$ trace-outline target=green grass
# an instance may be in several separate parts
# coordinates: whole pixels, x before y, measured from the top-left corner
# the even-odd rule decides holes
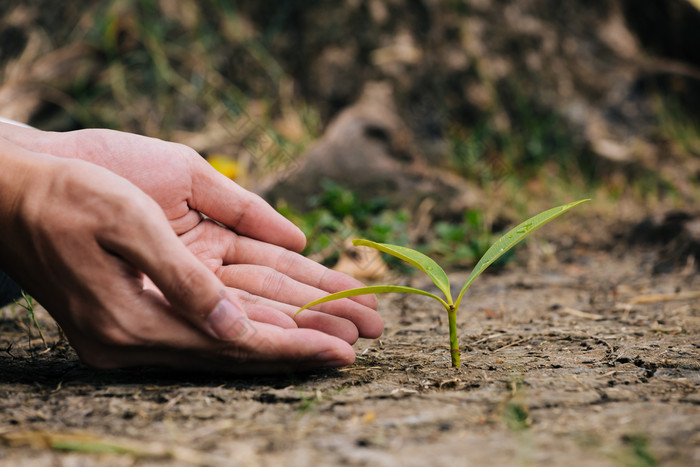
[[[526,405],[521,401],[515,401],[511,400],[506,405],[503,411],[503,419],[509,429],[515,432],[519,432],[528,429],[530,425],[529,411]]]
[[[27,316],[30,322],[29,326],[27,328],[29,331],[31,328],[32,323],[37,330],[45,348],[48,348],[48,345],[44,336],[41,328],[36,317],[35,310],[35,300],[22,289],[21,294],[22,298],[19,299],[14,303],[27,312]]]
[[[356,193],[330,180],[323,180],[321,192],[310,200],[310,210],[304,213],[296,211],[282,202],[276,207],[280,212],[301,228],[308,240],[303,254],[314,257],[329,266],[335,264],[348,239],[365,238],[376,242],[404,245],[412,244],[411,233],[417,228],[416,221],[407,209],[391,209],[385,199],[379,198],[364,200]],[[440,258],[442,263],[452,268],[466,268],[473,265],[487,250],[498,236],[486,222],[482,211],[475,209],[466,212],[460,222],[437,221],[431,230],[420,235],[422,241],[413,246],[423,253]],[[412,273],[413,271],[391,255],[382,255],[389,266],[403,273]],[[511,251],[497,261],[495,267],[502,267],[513,257]]]
[[[656,457],[653,453],[649,444],[648,438],[644,435],[636,433],[624,436],[622,440],[626,448],[618,460],[619,464],[628,467],[656,467],[659,463]]]
[[[483,210],[472,209],[465,212],[460,223],[441,221],[436,222],[434,226],[435,235],[429,243],[420,249],[424,253],[438,255],[443,258],[443,262],[454,266],[466,267],[476,261],[486,252],[497,236],[485,222]],[[513,257],[510,251],[496,262],[495,267],[503,266]]]
[[[277,170],[290,163],[321,134],[320,114],[296,93],[292,79],[265,46],[266,31],[256,31],[229,2],[184,2],[182,7],[166,13],[157,2],[148,0],[128,0],[121,2],[104,2],[93,5],[72,33],[71,41],[88,44],[94,52],[92,58],[100,70],[97,80],[77,79],[60,104],[65,115],[60,122],[50,122],[58,130],[86,127],[103,127],[145,134],[165,139],[177,139],[182,132],[212,136],[200,147],[194,147],[205,155],[212,151],[226,153],[233,158],[244,158],[249,169],[264,172]],[[34,123],[45,128],[40,121]]]
[[[545,168],[554,166],[557,170],[557,176],[569,181],[581,176],[589,181],[595,177],[594,169],[590,164],[590,158],[585,147],[574,137],[574,133],[563,117],[539,105],[530,97],[524,94],[515,80],[509,80],[497,87],[483,78],[485,87],[492,90],[492,104],[477,120],[468,125],[454,122],[448,132],[451,162],[455,171],[489,189],[502,184],[506,179],[513,178],[524,180],[540,176]]]
[[[350,190],[332,181],[325,180],[321,183],[322,191],[310,201],[311,211],[301,214],[282,202],[277,208],[280,212],[301,228],[308,240],[303,254],[316,256],[323,264],[330,265],[335,263],[344,247],[346,240],[359,237],[365,237],[380,242],[408,243],[407,233],[411,216],[406,210],[398,210],[388,209],[388,202],[382,198],[364,200]],[[386,258],[391,263],[400,263]]]
[[[676,96],[665,96],[658,94],[653,98],[653,103],[656,110],[659,124],[658,131],[660,136],[666,139],[676,145],[676,151],[680,153],[681,157],[700,157],[700,125],[696,118],[691,117]]]

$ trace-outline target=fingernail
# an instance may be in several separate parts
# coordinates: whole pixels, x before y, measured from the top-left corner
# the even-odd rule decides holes
[[[206,321],[210,332],[215,338],[228,341],[238,340],[245,335],[248,330],[247,317],[242,310],[227,299],[222,299],[208,316]]]

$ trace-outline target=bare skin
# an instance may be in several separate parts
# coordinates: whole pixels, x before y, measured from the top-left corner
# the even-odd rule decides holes
[[[299,256],[305,240],[302,233],[259,198],[217,173],[190,148],[149,138],[105,130],[89,130],[62,134],[48,133],[0,124],[0,156],[4,170],[0,176],[0,217],[5,220],[0,227],[0,265],[43,304],[59,322],[83,360],[94,367],[115,367],[150,364],[259,373],[351,364],[355,357],[351,345],[359,337],[379,337],[383,327],[373,296],[333,303],[312,313],[293,316],[298,306],[327,293],[360,285],[358,281]],[[201,217],[200,212],[229,228]]]

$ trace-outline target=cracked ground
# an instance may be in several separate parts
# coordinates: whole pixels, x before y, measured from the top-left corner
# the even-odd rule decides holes
[[[700,313],[699,278],[692,267],[653,275],[653,252],[637,249],[574,249],[554,261],[511,265],[499,273],[484,275],[471,288],[458,318],[462,365],[458,370],[449,366],[447,324],[438,305],[417,296],[380,295],[380,310],[387,327],[381,339],[356,343],[357,362],[349,368],[302,375],[242,379],[210,374],[186,374],[154,369],[96,372],[82,365],[41,309],[37,314],[48,344],[48,350],[17,308],[5,307],[1,323],[0,426],[0,465],[166,465],[479,465],[697,465],[700,461]],[[462,283],[468,274],[460,270],[449,275],[454,284]],[[415,286],[430,287],[420,276],[403,280]],[[527,245],[531,254],[538,248],[535,243]]]

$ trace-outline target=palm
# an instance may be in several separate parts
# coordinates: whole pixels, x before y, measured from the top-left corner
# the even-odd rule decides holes
[[[376,302],[375,297],[360,297],[357,301],[349,300],[327,304],[321,311],[298,315],[294,314],[301,305],[330,293],[358,286],[357,281],[343,274],[328,269],[296,253],[277,246],[239,235],[207,219],[180,237],[187,247],[237,295],[251,318],[285,327],[300,327],[316,329],[334,335],[352,343],[359,337],[378,337],[383,327],[375,312]]]

